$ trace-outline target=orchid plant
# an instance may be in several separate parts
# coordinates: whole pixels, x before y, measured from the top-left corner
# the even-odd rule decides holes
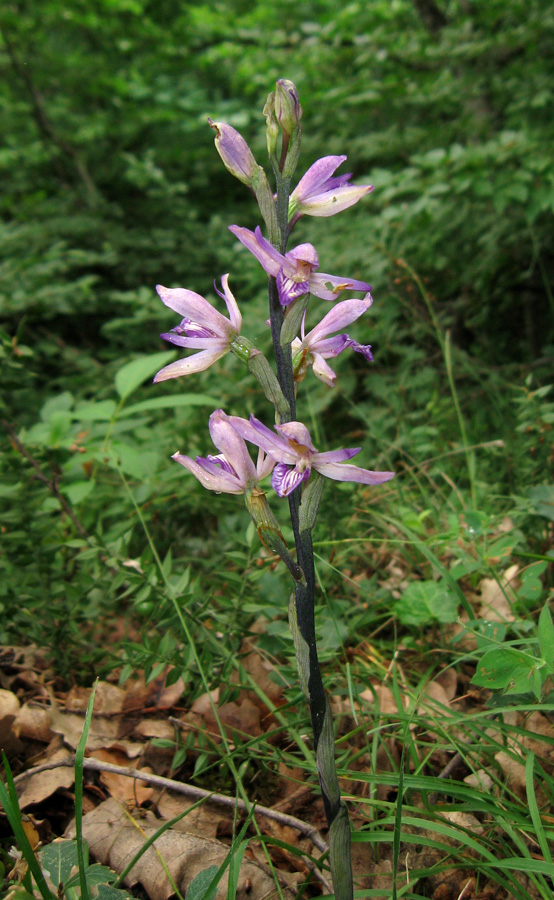
[[[249,367],[273,409],[273,429],[252,415],[248,420],[216,409],[209,418],[209,431],[217,453],[194,459],[177,451],[172,457],[209,490],[221,493],[242,494],[263,544],[282,559],[295,582],[289,612],[300,682],[310,708],[318,773],[329,830],[329,858],[336,900],[352,900],[353,886],[350,856],[350,827],[346,805],[341,799],[336,770],[332,721],[318,662],[314,619],[315,575],[312,536],[325,479],[378,485],[391,479],[395,473],[369,470],[349,463],[361,448],[347,448],[318,452],[305,425],[296,419],[296,391],[312,366],[313,374],[332,389],[337,378],[327,361],[349,348],[372,361],[371,347],[353,339],[341,330],[365,316],[372,303],[370,284],[356,279],[320,273],[317,250],[309,242],[286,250],[291,231],[301,216],[331,217],[358,202],[373,189],[371,185],[352,185],[350,174],[333,175],[346,156],[326,156],[312,164],[291,193],[291,181],[299,158],[302,110],[294,83],[279,79],[264,108],[268,152],[274,174],[276,193],[243,137],[228,124],[207,120],[216,133],[215,145],[228,171],[251,189],[256,198],[269,236],[232,224],[229,230],[256,258],[269,277],[269,313],[275,368],[256,346],[242,334],[242,316],[225,274],[221,278],[222,291],[215,291],[227,306],[228,319],[202,296],[188,289],[156,287],[162,302],[181,316],[181,322],[161,338],[182,349],[199,351],[164,367],[153,379],[158,382],[203,371],[230,351]],[[268,501],[268,493],[287,499],[296,548],[289,550]],[[363,291],[363,299],[350,298],[336,303],[307,334],[305,327],[308,307],[314,297],[332,303],[344,292]],[[257,462],[253,461],[247,445],[258,447]]]

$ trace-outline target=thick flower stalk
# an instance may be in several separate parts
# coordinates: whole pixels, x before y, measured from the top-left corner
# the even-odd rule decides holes
[[[242,323],[242,317],[235,299],[228,286],[228,273],[222,277],[223,292],[215,290],[225,302],[229,313],[229,319],[225,318],[202,296],[192,291],[180,288],[172,289],[159,285],[155,288],[164,304],[182,316],[181,322],[171,332],[160,335],[163,339],[179,347],[200,350],[194,356],[179,360],[166,366],[156,374],[154,381],[158,382],[205,370],[232,349],[231,345],[239,336]]]
[[[355,279],[318,272],[319,258],[316,250],[311,243],[300,244],[284,255],[275,249],[263,236],[259,227],[253,232],[246,228],[233,225],[228,228],[256,258],[268,274],[276,278],[280,304],[285,307],[303,294],[308,293],[329,301],[336,300],[343,290],[358,290],[366,292],[371,290],[371,285]]]

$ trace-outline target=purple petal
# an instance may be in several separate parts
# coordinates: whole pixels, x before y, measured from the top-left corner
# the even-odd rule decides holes
[[[229,421],[240,436],[264,450],[276,462],[282,462],[295,465],[299,458],[298,453],[291,448],[287,440],[269,429],[253,416],[247,421],[239,417],[230,416]]]
[[[177,312],[184,318],[209,329],[214,336],[228,337],[233,329],[230,322],[221,314],[203,297],[195,292],[179,288],[173,290],[157,284],[156,291],[165,305]]]
[[[288,252],[286,254],[287,259],[308,263],[311,268],[316,269],[319,267],[319,258],[317,252],[311,243],[304,243],[297,246]]]
[[[258,457],[256,467],[257,477],[258,481],[261,481],[271,473],[275,465],[275,461],[271,457],[267,456],[261,448],[259,448]]]
[[[286,262],[286,258],[275,249],[263,236],[259,227],[253,232],[246,228],[232,225],[228,228],[238,239],[258,260],[266,272],[275,277]]]
[[[335,305],[312,330],[307,336],[305,340],[309,346],[315,348],[322,338],[350,325],[368,310],[372,303],[371,294],[367,294],[363,300],[352,299],[343,301]]]
[[[174,332],[160,334],[160,337],[176,346],[182,347],[188,349],[213,349],[227,347],[227,342],[220,337],[216,337],[212,335],[208,337],[189,337],[182,335],[175,334]]]
[[[345,289],[352,290],[362,290],[369,293],[371,286],[364,282],[324,273],[312,273],[310,280],[310,292],[314,295],[327,300],[333,300],[337,298],[338,294]],[[328,286],[331,285],[331,290]]]
[[[326,362],[323,356],[319,353],[313,351],[312,356],[312,366],[314,374],[318,379],[322,381],[330,387],[333,387],[336,379],[336,374]]]
[[[349,481],[372,485],[380,484],[390,480],[395,476],[395,472],[381,472],[368,470],[352,465],[337,463],[324,463],[320,464],[314,461],[312,466],[324,476],[337,481]]]
[[[339,165],[348,158],[345,156],[327,156],[318,160],[313,164],[309,168],[297,185],[290,198],[302,203],[303,199],[321,188],[321,187],[334,172]]]
[[[199,464],[203,464],[206,469],[206,463],[214,464],[222,470],[232,475],[237,476],[236,472],[223,454],[212,455],[214,454],[210,454],[205,458],[197,457],[196,460]]]
[[[374,189],[374,185],[345,185],[338,187],[333,187],[324,190],[318,194],[312,193],[304,200],[300,201],[297,215],[305,214],[313,216],[328,217],[336,214],[352,206]]]
[[[217,469],[217,472],[208,471],[206,466],[180,453],[174,453],[172,458],[192,473],[200,482],[206,488],[217,492],[234,493],[238,494],[243,492],[243,488],[239,483],[237,478],[213,464],[214,469]]]
[[[311,471],[309,467],[301,471],[279,462],[275,467],[271,479],[271,484],[276,493],[281,497],[287,496],[295,490],[299,485],[310,477]]]
[[[244,439],[238,434],[228,416],[221,410],[216,410],[210,415],[209,426],[210,434],[215,445],[235,471],[239,480],[244,487],[250,482],[255,483],[257,479],[256,470],[247,449]]]
[[[227,352],[227,346],[222,349],[216,350],[204,350],[196,354],[191,357],[174,362],[165,367],[156,374],[153,380],[156,383],[164,381],[184,375],[204,371]]]
[[[346,448],[332,451],[326,451],[322,453],[318,453],[313,462],[318,464],[338,463],[352,458],[359,453],[361,448]]]
[[[280,305],[285,307],[304,294],[310,293],[310,285],[308,281],[297,282],[284,274],[283,269],[280,269],[276,279]]]
[[[367,361],[372,362],[373,360],[373,355],[371,349],[371,345],[363,345],[356,341],[350,338],[346,335],[347,339],[346,343],[346,347],[353,349],[354,351],[362,354]]]
[[[296,421],[275,425],[276,431],[288,441],[292,441],[299,445],[306,448],[314,453],[318,452],[313,444],[308,430],[305,425]],[[299,458],[297,452],[296,458]]]
[[[242,316],[235,298],[228,286],[228,282],[229,274],[222,275],[221,281],[224,292],[220,292],[216,287],[216,291],[221,298],[225,300],[231,323],[235,331],[240,334],[242,323]]]
[[[341,334],[326,339],[320,340],[315,344],[310,340],[308,349],[315,355],[320,355],[324,359],[337,357],[342,352],[347,344],[348,338],[347,334]],[[308,338],[306,338],[306,343],[308,346]]]

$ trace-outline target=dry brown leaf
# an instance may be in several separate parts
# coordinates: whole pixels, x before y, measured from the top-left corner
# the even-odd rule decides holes
[[[21,751],[22,745],[15,733],[14,724],[15,720],[20,708],[20,703],[16,695],[11,691],[0,689],[0,746],[9,758],[10,757]]]
[[[206,715],[212,708],[212,703],[217,706],[219,698],[219,688],[217,688],[208,693],[204,693],[194,700],[190,708],[190,711],[202,717]]]
[[[93,716],[89,735],[87,741],[87,751],[101,748],[122,750],[130,758],[135,758],[143,752],[144,748],[143,744],[119,738],[120,724],[119,718],[101,718]],[[62,735],[65,743],[72,748],[76,749],[82,734],[84,722],[83,716],[72,713],[64,713],[57,706],[53,706],[50,711],[50,721],[52,730],[56,733]]]
[[[131,806],[140,806],[151,799],[154,789],[145,782],[119,774],[108,772],[100,772],[100,779],[107,789],[111,796]],[[116,750],[106,750],[101,747],[91,752],[90,756],[100,760],[114,765],[130,767],[130,761],[125,754]],[[152,770],[148,767],[144,767],[138,770],[152,775]]]
[[[233,822],[233,812],[230,808],[211,805],[206,801],[195,808],[174,826],[174,830],[180,832],[191,832],[202,837],[214,839],[217,835],[218,827],[223,819]],[[181,795],[175,794],[164,790],[156,803],[156,809],[161,818],[167,820],[171,819],[193,806],[193,801],[187,799]]]
[[[70,767],[60,767],[31,775],[24,783],[24,788],[19,797],[19,805],[23,809],[33,804],[40,803],[61,788],[68,789],[72,787],[74,782],[74,769]],[[47,762],[54,762],[67,759],[71,754],[66,748],[61,747],[48,756]]]
[[[480,769],[477,771],[470,774],[463,779],[465,783],[472,787],[476,788],[485,793],[492,793],[494,786],[494,781],[489,772],[485,769]]]
[[[448,703],[455,699],[458,685],[458,675],[453,667],[448,667],[438,674],[434,681],[442,687],[445,693]]]
[[[369,704],[377,709],[378,713],[388,715],[393,714],[398,714],[399,710],[393,692],[387,685],[381,684],[374,684],[366,689],[358,695]],[[402,701],[405,710],[409,704],[409,698],[403,694]]]
[[[480,582],[481,602],[477,617],[494,622],[512,622],[515,617],[510,603],[507,597],[507,592],[512,588],[520,567],[516,564],[508,568],[500,578],[500,584],[497,579],[485,578]]]
[[[50,711],[41,707],[31,706],[28,702],[21,707],[15,718],[14,725],[14,731],[18,737],[34,740],[45,743],[49,743],[54,736],[54,732],[51,727]]]
[[[155,845],[147,850],[125,879],[127,888],[140,883],[152,900],[167,900],[174,892],[158,854],[162,856],[174,882],[183,896],[197,875],[211,865],[221,866],[228,852],[228,847],[216,841],[188,833],[177,833],[171,828],[157,838]],[[87,840],[92,856],[119,873],[142,846],[147,838],[154,834],[162,823],[149,814],[137,821],[131,819],[120,803],[111,798],[83,818],[83,836]],[[245,859],[241,865],[236,900],[277,900],[279,894],[272,877],[259,864]],[[299,883],[297,877],[284,873],[279,873],[283,883],[282,896],[287,900],[292,900],[296,893],[288,885]],[[214,900],[225,900],[227,891],[227,872],[219,884]],[[71,826],[68,836],[73,837],[75,832]]]
[[[20,708],[20,701],[14,693],[8,690],[0,689],[0,721],[6,716],[10,716],[15,717]]]
[[[100,715],[116,715],[122,712],[123,707],[126,695],[126,691],[118,686],[104,681],[98,683],[95,697],[94,708],[94,713]],[[67,695],[65,701],[65,707],[68,712],[85,712],[89,701],[92,689],[74,686]]]
[[[158,739],[173,740],[175,737],[175,730],[171,723],[161,719],[152,719],[148,718],[137,723],[134,730],[135,735],[147,739],[157,738]]]
[[[283,686],[271,678],[271,673],[276,672],[276,668],[270,660],[262,655],[255,645],[252,639],[246,639],[242,645],[241,651],[244,655],[240,661],[245,671],[251,676],[252,680],[268,699],[271,705],[280,706],[283,701]],[[252,690],[243,692],[254,704],[259,706],[263,713],[267,712],[268,707],[256,692]],[[237,671],[231,677],[231,682],[242,681],[243,679]]]
[[[526,782],[525,765],[510,754],[504,751],[499,751],[495,756],[495,760],[497,761],[506,777],[509,787],[521,796],[524,796],[526,792]]]
[[[554,747],[548,740],[541,740],[541,736],[551,740],[554,736],[554,726],[543,714],[537,711],[533,711],[523,722],[524,727],[531,734],[524,734],[518,737],[519,744],[526,750],[534,752],[539,758],[550,760],[554,760]]]

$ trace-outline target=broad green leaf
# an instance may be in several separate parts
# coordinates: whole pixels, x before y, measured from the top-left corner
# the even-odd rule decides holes
[[[68,412],[73,403],[73,396],[68,390],[59,394],[56,394],[48,399],[42,407],[40,415],[43,421],[49,421],[54,414],[60,412]]]
[[[486,652],[478,663],[477,670],[472,679],[472,683],[481,686],[492,689],[513,689],[517,686],[518,692],[526,692],[532,688],[530,677],[531,673],[539,661],[531,659],[528,655],[514,649],[501,647],[492,649]]]
[[[85,403],[79,404],[73,412],[73,418],[79,421],[109,421],[112,417],[116,409],[116,403],[112,400],[104,400],[104,401]]]
[[[186,393],[186,394],[158,396],[132,405],[126,408],[120,413],[119,418],[125,418],[141,412],[160,409],[193,406],[210,406],[213,408],[217,408],[221,401],[215,398],[202,394]]]
[[[72,840],[61,840],[47,845],[40,851],[39,858],[41,866],[57,889],[60,884],[66,885],[70,877],[73,868],[77,866],[78,861],[77,846],[76,841]]]
[[[112,452],[110,456],[120,467],[124,473],[140,480],[150,477],[157,468],[160,458],[159,454],[155,451],[151,450],[142,450],[121,442],[113,442],[112,447]]]
[[[132,895],[125,889],[114,888],[113,886],[102,883],[103,884],[98,885],[97,892],[97,900],[133,900]]]
[[[98,863],[87,866],[86,873],[86,881],[89,886],[96,886],[102,884],[109,884],[117,879],[117,874],[111,869]],[[66,889],[79,885],[79,874],[75,873],[65,885]]]
[[[63,491],[68,497],[72,505],[76,505],[83,501],[94,490],[95,484],[95,480],[82,480],[63,486]]]
[[[545,484],[536,486],[527,490],[527,495],[531,501],[532,510],[536,515],[540,515],[554,521],[554,485],[550,484]]]
[[[171,361],[175,355],[173,351],[156,353],[140,357],[128,363],[119,370],[115,377],[115,384],[116,390],[122,400],[125,400],[143,381],[152,376],[160,369]]]
[[[186,896],[187,900],[204,900],[207,896],[208,887],[219,869],[216,865],[212,865],[198,874],[193,880],[187,889]]]
[[[433,622],[448,623],[456,621],[457,613],[457,598],[443,582],[437,582],[431,581],[412,582],[406,589],[401,597],[394,605],[394,612],[403,624],[419,626]]]

